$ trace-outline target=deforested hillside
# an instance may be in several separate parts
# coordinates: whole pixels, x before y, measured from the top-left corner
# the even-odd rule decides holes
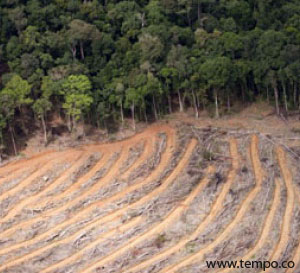
[[[273,136],[236,129],[228,130],[215,127],[200,127],[179,123],[175,125],[153,125],[142,132],[122,141],[43,153],[33,157],[10,163],[0,168],[0,273],[55,273],[72,272],[131,273],[166,272],[170,273],[241,272],[263,272],[262,269],[208,269],[206,262],[220,260],[275,261],[280,265],[282,261],[293,261],[293,268],[268,268],[267,273],[300,273],[300,196],[299,151]]]
[[[80,132],[84,126],[105,130],[109,133],[129,127],[135,130],[137,122],[153,122],[175,112],[190,112],[196,118],[203,116],[219,118],[237,113],[253,103],[264,102],[273,109],[272,114],[282,119],[299,118],[300,100],[299,78],[300,72],[300,0],[125,0],[0,0],[0,157],[19,154],[33,135],[40,134],[41,144],[47,145],[62,131],[81,136],[86,134]],[[55,123],[58,119],[62,121],[59,131]]]

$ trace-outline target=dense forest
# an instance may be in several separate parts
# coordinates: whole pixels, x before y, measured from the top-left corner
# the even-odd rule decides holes
[[[105,127],[112,122],[123,126],[125,117],[145,121],[158,119],[173,111],[184,111],[188,107],[192,107],[197,118],[201,109],[209,109],[217,119],[222,114],[230,113],[232,105],[237,102],[248,104],[262,98],[275,106],[276,113],[300,110],[300,0],[145,0],[129,1],[107,0],[0,0],[0,76],[0,137],[3,146],[7,137],[13,145],[20,134],[28,135],[28,121],[37,123],[43,129],[46,143],[48,123],[53,113],[59,113],[65,120],[69,130],[73,132],[80,121],[99,127]]]

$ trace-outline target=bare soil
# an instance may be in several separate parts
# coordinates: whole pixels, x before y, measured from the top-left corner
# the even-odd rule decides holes
[[[262,269],[208,269],[205,261],[224,260],[292,260],[296,264],[294,269],[268,269],[268,273],[300,273],[300,177],[299,166],[300,150],[299,122],[292,120],[285,121],[273,116],[267,111],[256,109],[247,109],[238,116],[227,117],[217,121],[203,116],[198,121],[185,114],[176,114],[159,123],[151,125],[135,134],[129,131],[115,136],[115,141],[102,143],[92,142],[73,147],[67,145],[51,146],[49,150],[38,153],[29,147],[23,158],[5,163],[0,169],[0,272],[45,273],[82,272],[121,273],[176,272],[180,273],[233,272],[262,272]]]

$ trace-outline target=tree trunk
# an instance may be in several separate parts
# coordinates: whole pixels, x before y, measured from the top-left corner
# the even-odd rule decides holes
[[[245,103],[245,90],[243,84],[241,84],[242,98],[243,103]]]
[[[157,112],[155,98],[153,94],[152,96],[153,108],[154,112],[155,120],[158,120],[158,116]]]
[[[300,92],[298,95],[298,108],[300,112]]]
[[[142,106],[138,107],[139,111],[139,115],[137,115],[137,117],[138,121],[142,120],[142,107],[140,107]]]
[[[298,95],[298,103],[299,117],[299,121],[300,119],[300,92]],[[296,90],[297,93],[297,87],[295,82],[295,87],[294,87]]]
[[[293,96],[294,106],[296,109],[297,105],[297,100],[296,102],[297,98],[297,91],[295,82],[293,82]]]
[[[11,125],[9,125],[9,129],[11,136],[11,138],[13,145],[15,156],[17,156],[17,149],[14,136],[13,127],[12,129]]]
[[[68,119],[67,124],[69,132],[73,131],[72,130],[71,117],[71,115],[68,115]]]
[[[218,98],[218,93],[216,89],[214,89],[215,104],[215,118],[219,119],[217,118],[219,118],[219,113]]]
[[[100,129],[101,128],[99,119],[97,118],[96,120],[97,128]]]
[[[106,137],[109,137],[109,132],[106,120],[103,121],[103,122],[106,133]]]
[[[71,46],[70,49],[72,53],[73,60],[75,60],[76,59],[76,55],[77,51],[76,46]]]
[[[200,103],[202,105],[202,109],[205,110],[206,109],[205,100],[202,98],[201,100],[201,96],[199,94],[196,94],[196,96],[198,104],[198,110],[200,107]]]
[[[179,90],[177,90],[179,103],[180,111],[181,112],[183,112],[184,111],[183,106],[181,95]]]
[[[23,116],[24,117],[26,116],[23,114],[22,107],[18,107],[21,115],[21,120],[20,118],[21,122],[22,129],[25,134],[26,137],[28,135],[28,131],[24,122]]]
[[[83,46],[83,42],[81,40],[80,42],[80,47],[81,59],[84,60],[85,58]]]
[[[135,117],[135,107],[134,103],[132,103],[131,108],[132,118],[134,132],[136,130]]]
[[[172,102],[170,94],[168,94],[168,101],[169,109],[169,113],[172,114]]]
[[[121,119],[122,125],[122,130],[124,125],[124,120],[123,105],[123,104],[121,99],[120,106]]]
[[[73,132],[75,129],[75,133],[77,130],[77,124],[76,117],[74,116],[72,116],[72,130]]]
[[[284,102],[286,112],[288,115],[288,105],[287,98],[286,87],[284,83],[282,84],[283,88]]]
[[[198,111],[199,112],[200,105],[200,101],[198,96],[196,92],[195,96],[196,100],[196,103]]]
[[[162,116],[161,115],[161,110],[159,106],[159,104],[157,109],[158,113],[158,117]]]
[[[187,91],[184,91],[182,98],[182,105],[185,106],[187,104],[186,101],[188,97],[188,95]]]
[[[84,139],[86,136],[86,132],[85,128],[86,130],[85,125],[86,124],[85,121],[84,117],[83,115],[81,120],[82,122],[82,127],[83,131],[82,129],[83,135]]]
[[[296,91],[294,87],[294,83],[292,80],[291,83],[290,82],[292,89],[293,87],[293,103],[295,109],[296,107],[296,103],[297,95]]]
[[[269,86],[267,86],[267,103],[269,104],[270,103],[269,98]]]
[[[230,113],[231,109],[230,98],[229,94],[227,94],[227,112]]]
[[[145,121],[146,121],[146,124],[148,124],[148,120],[146,111],[146,107],[143,108],[143,109]]]
[[[278,89],[276,80],[273,80],[272,85],[273,83],[274,94],[275,100],[276,114],[279,115],[280,113],[279,104]]]
[[[197,103],[196,97],[193,88],[192,90],[193,104],[194,104],[195,116],[198,120],[199,117],[199,113]]]
[[[47,135],[47,130],[45,120],[44,115],[42,115],[41,118],[42,125],[44,133],[44,140],[46,146],[48,142]]]

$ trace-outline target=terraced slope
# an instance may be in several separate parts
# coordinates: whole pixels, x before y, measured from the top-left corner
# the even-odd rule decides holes
[[[175,128],[165,125],[150,127],[142,133],[120,142],[83,147],[60,152],[54,151],[41,154],[29,159],[9,164],[0,168],[0,272],[26,273],[99,272],[105,273],[188,272],[261,272],[261,269],[208,269],[205,261],[224,260],[293,260],[295,265],[294,269],[269,269],[265,272],[300,273],[300,201],[298,159],[290,156],[282,147],[267,139],[241,132],[227,132],[218,129],[206,128],[198,129],[183,124]]]

